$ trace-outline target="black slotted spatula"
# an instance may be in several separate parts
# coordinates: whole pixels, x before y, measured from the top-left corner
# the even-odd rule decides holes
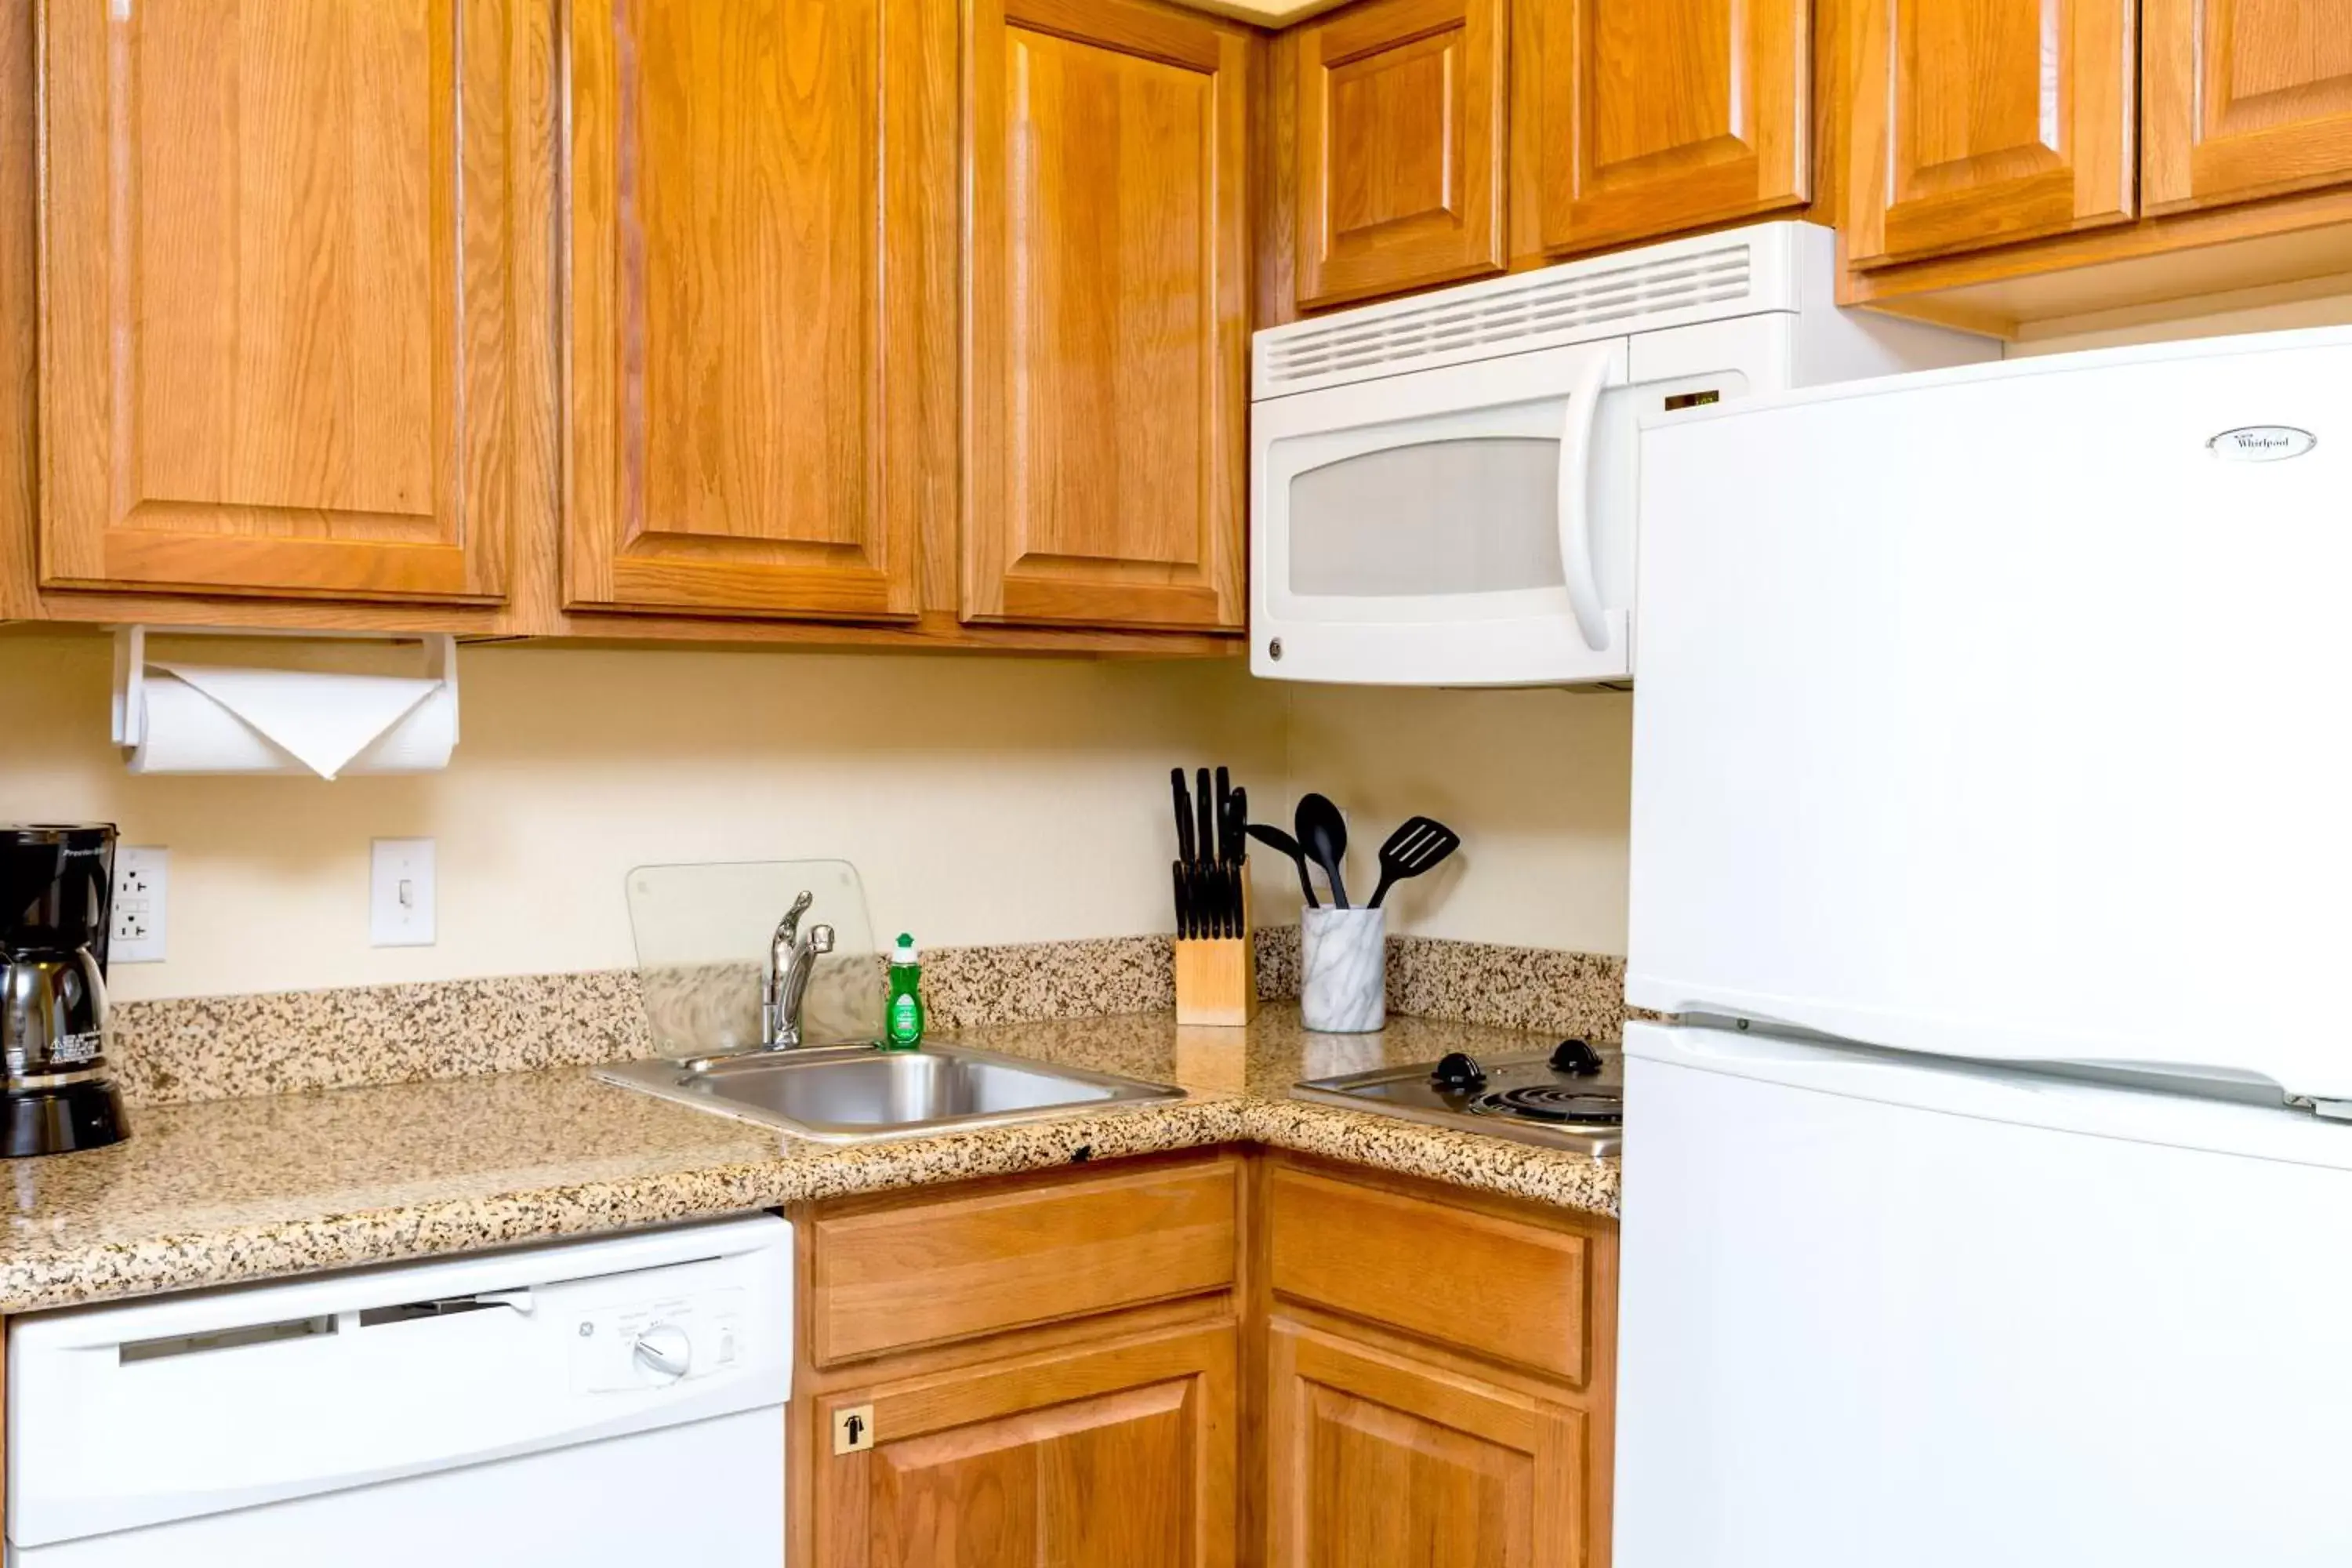
[[[1380,908],[1392,883],[1422,875],[1450,856],[1460,846],[1460,837],[1454,830],[1430,817],[1419,816],[1409,818],[1391,834],[1378,853],[1381,877],[1368,907]]]

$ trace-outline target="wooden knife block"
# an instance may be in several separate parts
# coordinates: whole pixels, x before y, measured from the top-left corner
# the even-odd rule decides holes
[[[1254,928],[1246,858],[1242,867],[1243,934],[1234,938],[1178,940],[1173,943],[1177,1020],[1180,1026],[1244,1026],[1250,1022],[1256,1009]]]

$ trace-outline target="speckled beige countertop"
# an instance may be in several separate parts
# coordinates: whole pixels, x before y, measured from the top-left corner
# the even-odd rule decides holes
[[[1299,1028],[1295,1004],[1275,1004],[1246,1031],[1181,1028],[1165,1014],[996,1025],[940,1037],[1002,1051],[1182,1085],[1187,1100],[946,1136],[854,1145],[821,1144],[598,1082],[581,1068],[139,1108],[131,1141],[108,1150],[0,1164],[13,1189],[0,1258],[0,1312],[6,1313],[735,1213],[806,1199],[1047,1168],[1069,1162],[1247,1141],[1613,1215],[1620,1186],[1616,1163],[1287,1099],[1294,1080],[1432,1059],[1456,1048],[1491,1058],[1542,1052],[1553,1037],[1477,1025],[1397,1018],[1379,1036],[1317,1036]]]

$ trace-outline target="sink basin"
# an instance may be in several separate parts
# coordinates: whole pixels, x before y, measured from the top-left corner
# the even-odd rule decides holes
[[[598,1079],[687,1105],[764,1123],[814,1140],[854,1142],[927,1134],[1024,1121],[1085,1110],[1181,1100],[1180,1089],[960,1047],[934,1046],[909,1051],[881,1051],[869,1047],[812,1047],[705,1058],[639,1061],[597,1069]]]

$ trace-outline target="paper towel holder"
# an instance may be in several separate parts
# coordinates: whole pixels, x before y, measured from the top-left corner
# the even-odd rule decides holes
[[[457,639],[453,634],[173,626],[153,628],[165,636],[215,637],[316,640],[414,642],[422,645],[425,658],[425,679],[437,680],[449,700],[453,742],[456,738],[457,683]],[[111,730],[116,745],[133,748],[143,740],[144,703],[145,642],[150,627],[142,624],[116,625],[114,637]]]

